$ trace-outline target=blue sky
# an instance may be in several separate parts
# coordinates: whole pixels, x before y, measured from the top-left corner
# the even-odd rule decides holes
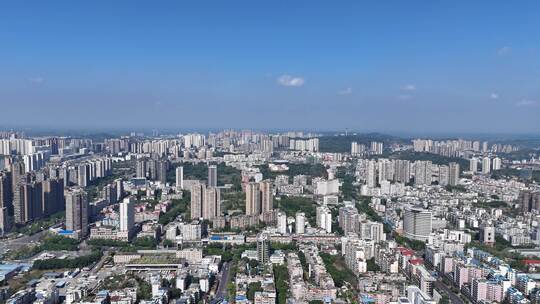
[[[390,132],[473,132],[540,133],[540,1],[322,1],[7,1],[0,3],[0,126],[47,126],[73,128],[223,128],[354,130]]]

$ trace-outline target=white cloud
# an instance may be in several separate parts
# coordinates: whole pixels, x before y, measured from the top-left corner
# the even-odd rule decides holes
[[[499,98],[499,95],[496,93],[491,93],[490,96],[491,99],[495,99],[495,100]]]
[[[288,75],[284,74],[286,75],[281,75],[277,80],[278,84],[283,85],[281,86],[299,87],[303,86],[305,82],[305,81],[303,78],[299,77],[294,77],[290,75]]]
[[[498,49],[497,53],[499,56],[503,56],[508,55],[511,53],[512,49],[512,48],[508,46],[505,46],[503,47],[499,49]]]
[[[46,80],[43,77],[39,76],[37,77],[32,77],[28,79],[29,81],[30,82],[34,84],[40,84],[44,82]]]
[[[522,100],[516,103],[517,106],[533,106],[537,104],[537,102],[533,100],[525,99]]]
[[[349,87],[338,91],[337,94],[340,95],[348,95],[352,94],[353,89]]]
[[[401,88],[401,90],[406,91],[414,91],[416,90],[416,86],[412,84],[406,84],[408,85],[403,85]]]

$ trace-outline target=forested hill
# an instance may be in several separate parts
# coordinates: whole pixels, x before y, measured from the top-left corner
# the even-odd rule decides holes
[[[346,135],[326,135],[319,138],[319,146],[321,152],[350,152],[351,148],[351,143],[355,142],[366,145],[369,149],[369,146],[372,141],[383,142],[384,145],[387,146],[393,143],[400,143],[404,144],[411,143],[409,139],[402,138],[394,136],[378,133],[364,133],[366,134]]]

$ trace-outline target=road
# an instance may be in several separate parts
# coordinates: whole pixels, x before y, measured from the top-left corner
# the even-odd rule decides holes
[[[94,275],[96,275],[101,268],[102,268],[104,263],[105,263],[109,256],[109,252],[108,251],[104,251],[102,256],[100,260],[96,263],[91,272]]]
[[[44,230],[29,236],[24,236],[16,238],[10,239],[5,239],[0,242],[0,254],[3,254],[9,250],[14,251],[20,249],[21,247],[34,244],[40,241],[48,230]]]
[[[210,303],[215,304],[213,303],[218,303],[225,298],[225,297],[227,290],[227,286],[229,282],[230,278],[230,267],[228,262],[223,263],[221,279],[220,277],[219,281],[219,285],[214,298]]]
[[[457,295],[445,284],[439,279],[434,284],[437,289],[445,291],[449,298],[451,303],[456,304],[465,304],[463,300]]]

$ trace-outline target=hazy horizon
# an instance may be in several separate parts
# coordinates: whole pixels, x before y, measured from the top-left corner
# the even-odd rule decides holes
[[[271,134],[275,134],[289,132],[301,132],[319,134],[323,136],[359,136],[380,134],[380,135],[404,139],[423,138],[421,137],[436,139],[458,139],[491,140],[540,139],[540,133],[514,133],[492,132],[428,132],[388,131],[384,132],[377,130],[353,130],[349,129],[337,130],[332,130],[296,128],[272,129],[248,128],[230,128],[226,127],[218,128],[131,128],[127,127],[121,128],[99,128],[45,127],[41,126],[25,127],[4,126],[0,125],[0,131],[12,131],[17,132],[21,131],[30,136],[109,136],[113,137],[118,136],[126,136],[133,132],[137,133],[141,133],[145,136],[151,136],[154,131],[158,132],[159,136],[165,135],[169,136],[179,134],[199,133],[204,134],[217,133],[228,130],[240,131],[244,130]]]

